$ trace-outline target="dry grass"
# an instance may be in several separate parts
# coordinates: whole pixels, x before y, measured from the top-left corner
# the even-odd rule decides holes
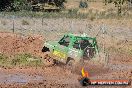
[[[22,25],[29,25],[29,22],[25,20],[22,20]]]
[[[4,68],[9,67],[10,67],[10,68],[15,66],[15,67],[19,66],[20,67],[27,67],[25,66],[35,67],[42,66],[42,64],[43,64],[39,58],[35,57],[30,54],[21,54],[17,55],[14,57],[13,58],[5,56],[4,54],[0,54],[0,67],[6,67]]]
[[[5,20],[1,20],[1,23],[2,25],[6,25],[7,23]]]

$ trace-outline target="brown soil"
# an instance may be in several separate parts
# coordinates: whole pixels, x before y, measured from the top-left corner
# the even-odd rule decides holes
[[[0,87],[9,87],[16,88],[20,87],[25,88],[30,87],[37,88],[35,87],[46,88],[81,88],[81,86],[78,81],[78,77],[81,76],[81,67],[77,68],[78,69],[74,72],[66,68],[64,67],[66,66],[59,66],[55,65],[57,66],[46,67],[30,68],[17,68],[7,69],[1,68],[0,71],[0,78]],[[85,70],[87,70],[89,73],[91,79],[132,79],[132,65],[131,67],[132,60],[131,56],[130,56],[126,54],[118,54],[114,52],[111,52],[110,55],[109,64],[105,65],[96,65],[89,62],[88,62],[84,64]],[[44,38],[41,36],[36,35],[32,36],[27,36],[29,37],[22,36],[15,34],[3,32],[1,32],[0,35],[0,52],[8,56],[11,56],[22,53],[30,53],[37,56],[41,56],[41,50],[43,46]],[[12,82],[12,78],[11,80],[7,77],[12,76],[14,76],[15,82],[13,80],[13,83],[7,83],[8,81]],[[26,82],[25,83],[17,82],[20,79],[26,80]],[[37,79],[38,76],[42,78],[41,79]],[[15,80],[15,78],[17,74],[17,78]],[[1,79],[2,80],[4,81],[1,82]],[[130,88],[129,86],[126,88]]]
[[[40,54],[43,45],[43,41],[44,41],[43,37],[38,35],[32,36],[30,36],[26,37],[15,34],[2,32],[0,34],[0,52],[8,56],[11,56],[22,53],[30,53],[34,55],[38,55],[39,52]]]

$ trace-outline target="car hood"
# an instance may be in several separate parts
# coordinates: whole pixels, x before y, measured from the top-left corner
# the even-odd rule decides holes
[[[48,41],[44,43],[44,46],[49,47],[53,47],[59,45],[58,41]]]

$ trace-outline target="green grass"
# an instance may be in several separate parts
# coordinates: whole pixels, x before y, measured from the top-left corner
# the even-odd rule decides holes
[[[14,56],[16,57],[10,58],[2,54],[0,54],[0,66],[3,67],[24,67],[28,66],[33,67],[38,67],[43,65],[42,61],[40,61],[42,60],[38,58],[34,56],[33,56],[30,54],[19,54]]]
[[[122,16],[118,16],[115,12],[114,14],[113,12],[108,10],[109,11],[106,11],[98,13],[93,13],[90,9],[88,13],[77,13],[78,11],[78,9],[69,9],[71,10],[66,10],[59,12],[38,12],[26,11],[10,12],[0,12],[0,17],[9,17],[11,18],[16,17],[20,18],[18,17],[28,17],[43,18],[66,18],[81,19],[85,19],[87,18],[93,21],[95,19],[113,19],[126,18],[131,19],[132,17],[132,15],[128,14],[123,14]]]
[[[38,57],[33,56],[30,54],[19,54],[15,56],[13,60],[12,58],[11,65],[16,66],[21,66],[19,67],[24,66],[34,66],[32,67],[37,66],[41,66],[42,64],[41,59],[37,58]]]
[[[8,57],[3,54],[0,53],[0,67],[5,67],[6,65],[6,67],[10,65],[10,61],[9,61]]]
[[[132,54],[132,48],[129,53],[130,53],[131,56]]]

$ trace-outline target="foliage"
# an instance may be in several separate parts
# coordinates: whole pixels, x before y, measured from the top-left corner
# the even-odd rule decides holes
[[[125,3],[126,2],[129,0],[105,0],[105,4],[108,5],[106,4],[113,3],[114,4],[118,11],[118,15],[121,15],[122,11],[122,7]]]
[[[2,54],[0,54],[0,63],[5,63],[5,62],[8,58],[8,57]]]
[[[0,11],[4,11],[10,7],[12,2],[14,1],[12,0],[0,0]]]
[[[5,55],[0,53],[0,67],[10,67],[10,59]]]
[[[27,10],[31,10],[32,9],[31,4],[26,1],[28,0],[14,0],[13,4],[12,2],[12,7],[14,11]]]
[[[80,2],[79,8],[87,8],[88,6],[87,2],[86,1],[82,1],[82,0]]]
[[[0,66],[2,67],[6,67],[19,66],[34,66],[32,67],[36,66],[34,67],[40,66],[44,65],[43,64],[41,60],[42,59],[36,58],[38,57],[33,56],[30,54],[19,54],[14,56],[16,57],[10,58],[8,57],[3,54],[0,53]]]
[[[38,2],[43,3],[49,3],[47,4],[54,2],[56,6],[61,7],[59,8],[64,8],[64,2],[66,2],[66,0],[0,0],[0,11],[13,11],[11,10],[15,11],[28,10],[28,11],[32,10],[32,4],[35,3],[37,4]]]

